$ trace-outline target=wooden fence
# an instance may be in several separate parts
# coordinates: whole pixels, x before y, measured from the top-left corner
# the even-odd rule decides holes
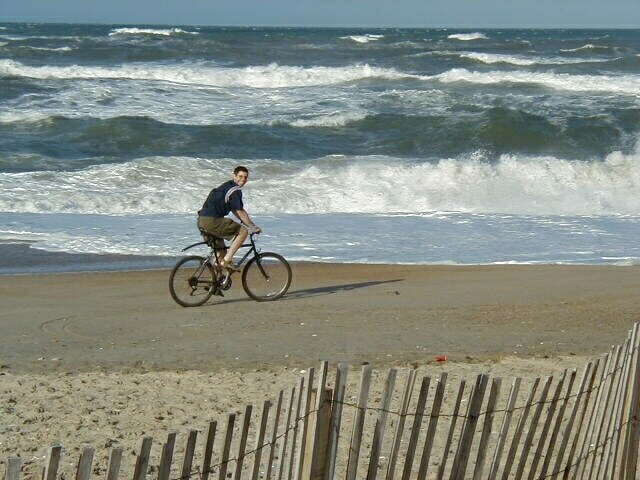
[[[275,401],[265,401],[257,413],[249,404],[243,411],[229,414],[220,429],[213,420],[204,433],[191,430],[185,436],[180,456],[175,455],[177,434],[170,431],[165,442],[155,442],[149,437],[143,438],[134,465],[124,468],[122,448],[112,448],[106,467],[94,465],[94,447],[84,446],[72,475],[78,480],[88,480],[91,476],[113,480],[120,478],[171,480],[185,479],[204,480],[297,480],[486,479],[493,480],[522,479],[635,479],[640,435],[640,326],[636,324],[623,345],[612,348],[604,357],[588,363],[581,373],[566,370],[557,378],[514,379],[508,383],[481,373],[471,384],[463,380],[453,385],[446,374],[419,377],[415,369],[399,379],[397,369],[391,369],[376,382],[372,366],[362,366],[357,389],[348,390],[347,365],[338,365],[332,376],[325,361],[318,370],[311,369],[288,391],[281,391]],[[50,447],[41,480],[54,480],[72,476],[61,470],[62,446]],[[11,457],[6,461],[5,480],[19,480],[21,473],[21,458]]]

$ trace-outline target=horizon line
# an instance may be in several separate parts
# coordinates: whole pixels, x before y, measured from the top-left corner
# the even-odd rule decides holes
[[[524,30],[528,29],[543,30],[640,30],[636,25],[609,26],[577,26],[573,25],[557,26],[476,26],[454,25],[428,26],[390,25],[312,25],[290,24],[217,24],[178,23],[116,22],[90,22],[82,21],[78,22],[64,21],[43,21],[9,20],[0,23],[3,24],[71,25],[106,26],[112,25],[125,26],[180,26],[226,28],[294,28],[349,29],[442,29],[493,30],[497,29],[510,30]]]

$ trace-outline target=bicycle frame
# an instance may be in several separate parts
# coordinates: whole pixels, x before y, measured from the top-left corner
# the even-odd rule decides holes
[[[211,251],[207,257],[208,262],[212,265],[217,265],[217,259],[214,260],[216,252],[227,250],[228,246],[222,247],[215,247],[205,240],[206,241],[197,242],[182,249],[183,252],[200,245],[207,244],[211,249]],[[254,238],[255,233],[251,233],[249,236],[249,243],[242,244],[239,248],[243,248],[250,247],[237,265],[242,266],[252,253],[254,257],[257,257],[260,252],[256,246]],[[266,277],[268,276],[262,267],[261,263],[257,261],[258,266],[262,274]]]
[[[224,296],[222,290],[228,290],[232,285],[231,276],[236,272],[242,270],[242,286],[248,296],[257,301],[265,301],[276,300],[285,295],[291,284],[292,273],[289,263],[279,254],[271,252],[263,252],[256,244],[255,232],[239,247],[247,249],[233,268],[222,265],[222,256],[219,252],[229,248],[226,242],[219,242],[220,238],[203,233],[203,241],[194,243],[182,249],[183,253],[199,245],[208,245],[209,251],[204,255],[191,255],[184,257],[177,262],[170,276],[169,289],[174,300],[181,306],[198,306],[203,304],[213,295]]]

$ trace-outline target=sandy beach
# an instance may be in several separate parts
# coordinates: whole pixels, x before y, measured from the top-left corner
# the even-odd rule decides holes
[[[387,364],[409,362],[422,364],[443,353],[454,361],[477,361],[512,356],[598,355],[623,339],[631,325],[640,318],[639,266],[398,266],[301,263],[294,266],[294,280],[286,298],[272,303],[257,303],[249,299],[240,286],[239,278],[223,299],[215,298],[199,308],[181,308],[170,299],[167,285],[168,271],[155,271],[0,277],[0,313],[3,329],[0,345],[3,368],[14,373],[151,370],[190,370],[211,371],[276,366],[305,367],[324,359],[335,362]]]
[[[536,376],[558,374],[563,368],[578,368],[623,341],[632,324],[640,318],[639,267],[585,266],[396,266],[390,265],[294,264],[294,281],[287,297],[274,303],[257,303],[248,299],[237,283],[223,299],[213,299],[202,307],[185,309],[173,303],[167,291],[167,271],[0,276],[2,336],[0,340],[2,385],[0,396],[4,409],[0,457],[20,453],[27,462],[27,470],[41,464],[46,447],[57,441],[65,445],[69,463],[74,463],[82,443],[98,446],[98,471],[105,467],[109,446],[124,446],[129,464],[143,434],[163,439],[170,430],[185,434],[188,428],[205,429],[209,419],[223,420],[225,414],[276,396],[279,390],[291,388],[304,370],[324,359],[354,365],[350,388],[354,394],[361,362],[371,362],[381,376],[388,366],[398,366],[402,376],[413,366],[432,376],[446,370],[454,381],[486,372],[507,378],[522,376],[527,382]],[[446,363],[435,362],[437,355],[447,355]]]

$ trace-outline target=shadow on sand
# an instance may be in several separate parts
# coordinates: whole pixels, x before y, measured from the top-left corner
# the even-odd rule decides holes
[[[343,292],[380,285],[403,281],[403,279],[393,279],[395,280],[374,281],[328,286],[290,291],[282,298],[276,301],[279,302],[303,298],[334,294],[339,292]],[[219,297],[214,296],[208,304],[209,306],[213,306],[225,304],[229,304],[238,302],[253,301],[249,297],[229,300],[225,300]]]

